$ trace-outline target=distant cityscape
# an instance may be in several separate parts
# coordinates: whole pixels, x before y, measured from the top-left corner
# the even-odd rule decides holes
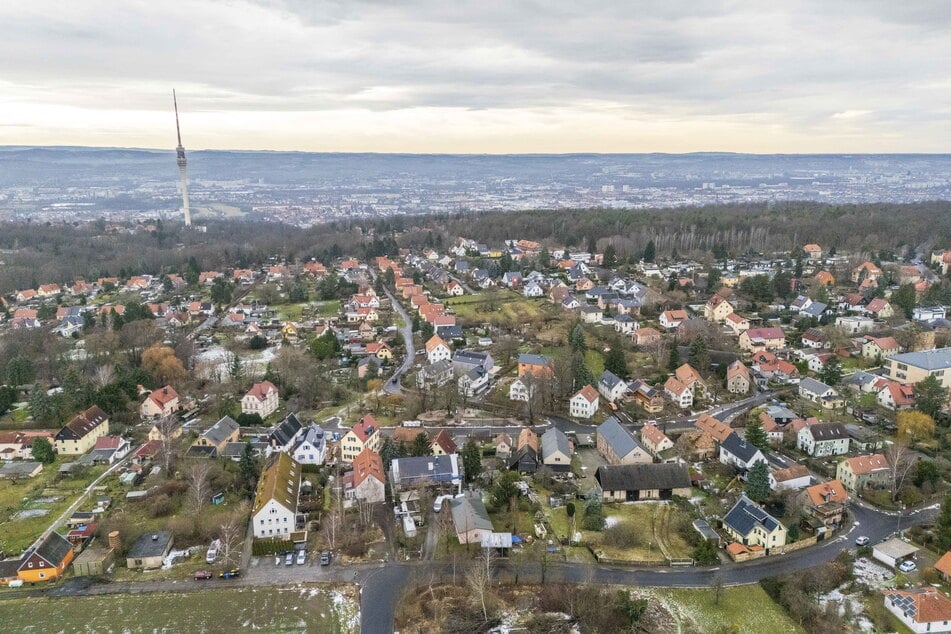
[[[598,155],[429,155],[190,151],[189,184],[193,218],[238,217],[307,226],[328,221],[402,215],[503,210],[589,208],[651,208],[803,200],[840,204],[872,202],[901,203],[951,198],[951,155],[755,155],[720,153],[673,155],[654,154]],[[108,220],[181,219],[181,195],[174,151],[124,149],[7,147],[0,150],[0,219],[40,222],[81,222],[103,218]]]

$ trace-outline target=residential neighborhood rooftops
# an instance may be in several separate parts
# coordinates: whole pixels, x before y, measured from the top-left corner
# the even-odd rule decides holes
[[[759,507],[743,494],[734,506],[726,515],[723,521],[739,533],[744,535],[749,533],[757,526],[762,526],[767,532],[771,532],[776,528],[781,525],[779,521]]]
[[[930,623],[947,624],[951,619],[951,600],[935,588],[928,586],[904,590],[895,589],[887,591],[885,595],[889,602],[904,613],[905,617],[922,626],[929,624],[928,631],[941,631],[939,630],[931,630]],[[942,631],[947,631],[945,627]]]
[[[897,354],[889,357],[891,361],[902,363],[928,371],[945,369],[951,367],[951,347],[935,349]]]
[[[647,490],[686,489],[690,487],[690,478],[686,465],[672,463],[603,465],[598,467],[594,477],[604,491],[625,490],[631,490],[633,486],[638,490]]]
[[[835,503],[843,504],[847,501],[848,497],[843,484],[838,480],[831,480],[831,481],[814,485],[807,488],[806,491],[810,501],[814,506],[821,506],[826,504]]]
[[[457,531],[466,531],[477,529],[488,531],[493,531],[493,526],[485,506],[480,497],[476,495],[466,495],[452,499],[451,509],[454,525]]]
[[[102,423],[108,419],[108,415],[101,409],[97,406],[93,405],[84,411],[78,414],[59,431],[56,436],[56,440],[65,440],[80,439],[84,437],[92,431]]]
[[[622,426],[616,417],[611,416],[602,423],[597,429],[597,434],[611,447],[616,456],[625,456],[640,446],[630,432]]]
[[[890,468],[886,457],[882,454],[875,454],[871,455],[852,457],[845,460],[848,464],[854,474],[867,474],[876,471]]]
[[[269,501],[273,500],[292,511],[296,511],[301,478],[301,472],[300,465],[287,454],[282,452],[278,452],[271,455],[266,461],[257,485],[252,512],[255,514],[263,508]]]

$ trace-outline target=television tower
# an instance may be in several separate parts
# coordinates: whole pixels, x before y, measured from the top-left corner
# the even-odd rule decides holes
[[[177,107],[177,99],[173,88],[173,101],[175,112],[178,144],[176,149],[177,155],[177,164],[179,169],[183,201],[184,223],[187,228],[191,226],[187,175],[185,151],[181,141],[180,131]]]

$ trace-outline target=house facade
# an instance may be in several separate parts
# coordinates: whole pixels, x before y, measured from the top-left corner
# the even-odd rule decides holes
[[[253,535],[257,539],[288,539],[296,529],[296,519],[301,479],[301,469],[299,464],[286,453],[279,452],[271,455],[266,461],[257,485],[251,514]]]
[[[61,455],[77,455],[84,454],[95,446],[97,439],[109,433],[109,419],[107,414],[97,406],[93,406],[77,415],[56,434],[53,440],[53,445],[56,452]]]
[[[279,390],[269,381],[264,381],[260,383],[255,383],[252,387],[241,399],[241,411],[245,414],[258,414],[262,419],[266,418],[272,414],[277,410],[279,403]]]
[[[569,399],[569,412],[572,417],[587,419],[591,418],[597,411],[599,407],[599,394],[592,386],[586,385]]]

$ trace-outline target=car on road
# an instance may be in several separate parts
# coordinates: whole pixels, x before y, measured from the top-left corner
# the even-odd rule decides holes
[[[331,561],[331,556],[330,552],[325,550],[321,552],[320,559],[320,565],[323,566],[329,565]]]
[[[278,566],[281,564],[282,558],[279,554],[275,556],[275,565]]]
[[[306,563],[306,551],[304,550],[299,550],[296,559],[296,564],[298,565],[302,565]]]
[[[868,537],[863,535],[856,538],[855,543],[858,546],[865,546],[869,544],[870,543],[870,539]]]
[[[207,580],[213,578],[213,573],[209,571],[205,570],[200,570],[194,573],[194,578],[197,580]]]
[[[902,572],[906,573],[914,571],[917,569],[916,563],[910,560],[905,560],[899,564],[898,569]]]
[[[228,579],[235,578],[239,577],[241,573],[239,569],[232,569],[225,572],[219,573],[219,577],[223,579]]]
[[[287,552],[285,556],[285,565],[288,566],[292,566],[294,563],[294,556],[293,552]]]

